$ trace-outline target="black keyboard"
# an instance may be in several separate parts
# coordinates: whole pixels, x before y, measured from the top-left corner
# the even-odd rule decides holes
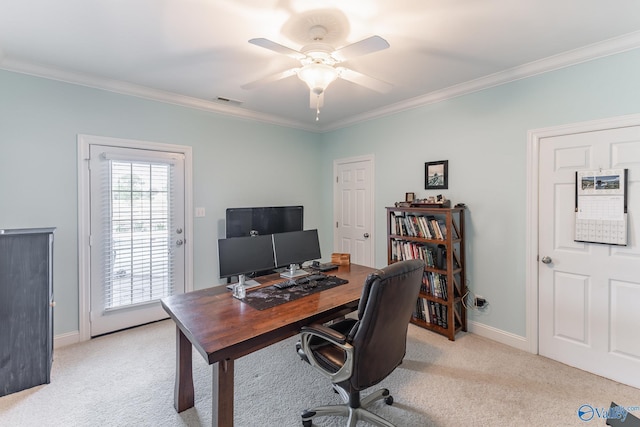
[[[279,289],[286,289],[297,285],[297,283],[295,280],[291,279],[292,280],[287,280],[274,284],[273,286]]]
[[[287,289],[292,287],[298,285],[306,284],[312,281],[321,281],[327,279],[328,277],[326,274],[316,273],[296,279],[292,279],[279,282],[273,285],[275,287],[279,289]]]

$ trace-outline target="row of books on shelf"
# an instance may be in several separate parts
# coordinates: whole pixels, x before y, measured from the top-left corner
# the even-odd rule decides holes
[[[399,212],[392,212],[390,216],[391,235],[396,235],[432,239],[437,239],[442,240],[446,239],[447,233],[446,224],[444,219],[433,216],[425,216]]]
[[[414,318],[421,320],[429,324],[436,325],[446,329],[448,326],[448,309],[447,305],[432,301],[427,300],[419,297],[416,304],[416,310],[414,313]]]
[[[421,288],[422,292],[447,301],[448,296],[447,287],[447,275],[424,271]]]
[[[436,247],[421,243],[399,239],[391,239],[391,261],[399,261],[413,259],[421,259],[428,265],[426,266],[442,269],[446,269],[446,248],[443,244]]]

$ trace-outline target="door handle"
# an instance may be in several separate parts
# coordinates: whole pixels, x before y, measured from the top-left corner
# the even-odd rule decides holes
[[[180,246],[183,245],[184,241],[182,239],[178,239],[176,242],[176,246]]]
[[[546,264],[550,264],[552,261],[552,259],[550,257],[546,256],[544,256],[541,260],[542,263]]]
[[[370,237],[369,233],[364,233],[363,237],[365,238],[369,238]]]

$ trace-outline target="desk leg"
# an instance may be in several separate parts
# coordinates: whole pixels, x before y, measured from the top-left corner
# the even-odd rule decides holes
[[[234,361],[228,359],[212,365],[212,427],[233,427],[234,397]]]
[[[174,392],[174,406],[177,412],[181,412],[194,406],[194,390],[192,370],[192,344],[182,332],[179,327],[176,327],[177,332],[176,339],[176,372]]]

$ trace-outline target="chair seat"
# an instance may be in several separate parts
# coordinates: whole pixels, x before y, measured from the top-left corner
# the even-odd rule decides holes
[[[326,345],[313,350],[317,360],[322,367],[328,371],[332,373],[336,372],[344,365],[345,359],[345,353],[340,349],[334,346],[330,345]]]

